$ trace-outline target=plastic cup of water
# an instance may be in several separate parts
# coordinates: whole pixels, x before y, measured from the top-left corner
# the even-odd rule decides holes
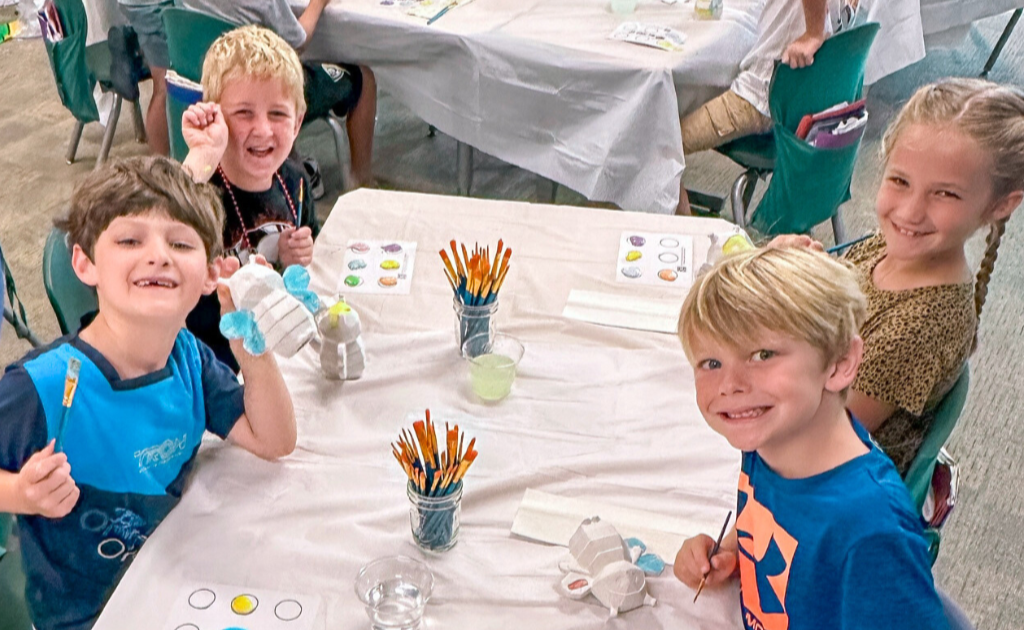
[[[433,589],[433,576],[428,567],[421,562],[404,556],[391,556],[374,560],[360,569],[355,581],[355,592],[364,605],[373,630],[416,630],[420,628],[424,609]]]
[[[524,347],[518,340],[511,336],[503,334],[493,334],[489,341],[482,336],[487,333],[483,333],[478,337],[469,337],[463,347],[463,354],[468,361],[472,389],[479,398],[491,402],[501,400],[509,395],[516,375],[516,369],[524,353]]]
[[[611,9],[613,13],[620,14],[631,14],[636,10],[637,4],[637,0],[611,0]]]

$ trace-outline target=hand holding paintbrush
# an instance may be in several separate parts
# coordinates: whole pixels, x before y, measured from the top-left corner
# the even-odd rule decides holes
[[[673,567],[674,573],[678,579],[696,590],[695,601],[705,586],[716,587],[728,579],[735,573],[737,565],[737,541],[735,528],[726,535],[732,514],[730,510],[716,542],[704,533],[686,540],[677,554]]]

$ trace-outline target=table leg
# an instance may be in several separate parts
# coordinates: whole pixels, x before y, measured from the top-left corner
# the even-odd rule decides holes
[[[981,78],[986,78],[996,62],[1006,42],[1012,33],[1024,10],[1024,8],[1018,8],[1013,13],[1006,27],[997,42],[980,75]]]
[[[538,175],[536,181],[536,198],[539,203],[555,204],[558,187],[558,183],[545,177]]]
[[[461,142],[457,142],[458,195],[463,196],[469,196],[472,185],[473,173],[473,147],[467,144]]]

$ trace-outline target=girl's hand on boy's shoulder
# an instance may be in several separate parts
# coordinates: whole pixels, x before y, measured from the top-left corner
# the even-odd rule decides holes
[[[279,261],[283,268],[295,264],[307,266],[312,262],[313,248],[314,243],[311,230],[307,225],[301,228],[285,230],[281,233],[279,241]]]
[[[786,248],[795,247],[808,248],[813,251],[824,252],[824,248],[821,243],[806,235],[786,234],[775,237],[766,247],[775,248]]]
[[[64,453],[55,453],[55,443],[52,439],[45,448],[33,454],[18,473],[16,485],[23,505],[22,514],[39,515],[49,518],[61,518],[70,513],[79,499],[80,491],[70,474],[71,468]]]
[[[208,149],[222,154],[228,144],[228,128],[221,109],[217,103],[207,102],[201,102],[190,106],[182,115],[182,135],[190,150]]]
[[[710,588],[718,586],[729,580],[735,572],[737,567],[737,553],[723,544],[709,562],[708,554],[715,545],[715,540],[706,534],[701,534],[685,541],[677,554],[673,567],[673,572],[678,579],[695,590],[706,573],[707,575],[705,586]]]

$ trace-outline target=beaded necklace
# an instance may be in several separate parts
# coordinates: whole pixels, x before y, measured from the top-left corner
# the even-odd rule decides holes
[[[233,185],[227,177],[220,165],[218,165],[217,170],[225,185],[242,229],[242,238],[246,249],[252,250],[252,247],[247,236],[248,230],[233,190]],[[297,212],[291,196],[280,173],[280,168],[275,174],[276,180],[280,185],[297,227],[299,221]]]

